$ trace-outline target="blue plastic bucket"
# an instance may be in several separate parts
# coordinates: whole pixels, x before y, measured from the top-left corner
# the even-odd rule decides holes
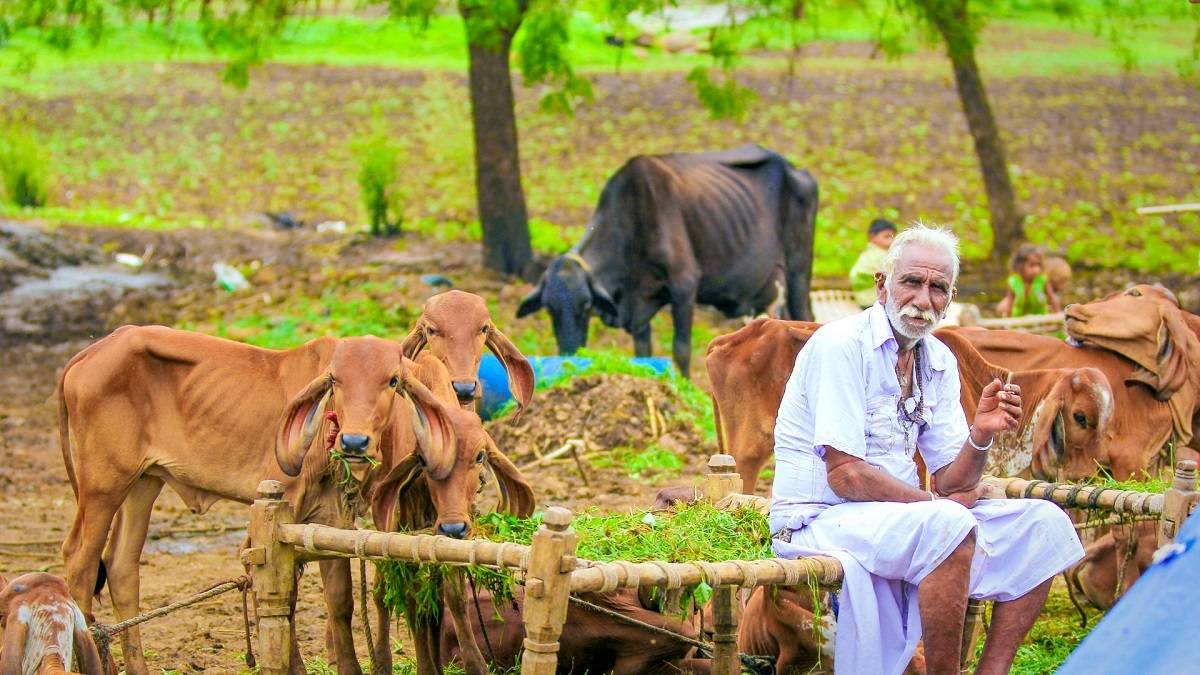
[[[483,388],[482,397],[478,406],[478,412],[483,419],[489,419],[512,399],[506,372],[498,359],[490,353],[483,355],[478,373],[478,377]],[[585,357],[563,356],[532,356],[527,358],[533,370],[536,383],[548,382],[573,375],[587,368],[592,360]],[[671,359],[664,357],[631,357],[630,363],[646,366],[661,374],[672,369]],[[570,363],[574,368],[566,367]]]

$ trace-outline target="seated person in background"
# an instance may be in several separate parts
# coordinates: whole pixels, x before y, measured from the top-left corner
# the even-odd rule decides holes
[[[883,270],[883,264],[887,256],[887,252],[896,235],[897,225],[883,218],[875,218],[868,227],[868,243],[865,249],[859,256],[850,272],[850,284],[855,300],[860,307],[865,308],[874,304],[876,299],[875,282],[875,274]]]
[[[1005,298],[997,305],[997,311],[1001,316],[1016,317],[1060,312],[1061,308],[1055,290],[1043,271],[1044,256],[1040,248],[1031,244],[1022,244],[1013,255],[1010,266],[1013,273],[1007,277]]]
[[[1063,294],[1069,289],[1073,273],[1069,263],[1063,258],[1059,256],[1048,256],[1045,261],[1044,270],[1046,276],[1056,296],[1061,304]]]
[[[774,554],[786,558],[818,554],[834,555],[842,564],[845,578],[840,593],[834,664],[836,675],[883,675],[903,672],[922,636],[929,675],[959,674],[967,598],[995,600],[989,632],[975,675],[1003,675],[1046,600],[1053,577],[1082,558],[1083,551],[1068,515],[1050,502],[1026,499],[983,499],[982,474],[996,433],[1016,428],[1023,414],[1020,386],[995,379],[984,387],[970,426],[960,401],[960,382],[955,355],[932,334],[954,294],[959,268],[956,238],[947,231],[918,224],[899,235],[877,280],[877,304],[855,316],[822,325],[800,351],[781,402],[774,433],[776,465],[769,518]],[[933,491],[922,490],[914,457],[918,451],[933,478]]]

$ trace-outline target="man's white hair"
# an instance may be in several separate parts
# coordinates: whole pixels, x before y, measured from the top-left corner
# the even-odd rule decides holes
[[[960,270],[960,265],[958,249],[958,239],[951,231],[940,226],[928,225],[918,220],[898,235],[890,246],[883,266],[883,270],[889,282],[896,263],[907,246],[914,244],[919,244],[940,249],[950,256],[952,263],[951,285],[955,283]]]

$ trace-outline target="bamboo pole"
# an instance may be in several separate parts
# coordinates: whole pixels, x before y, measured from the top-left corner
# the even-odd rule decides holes
[[[1172,485],[1165,490],[1157,544],[1161,546],[1174,540],[1180,527],[1200,499],[1200,494],[1196,493],[1197,473],[1197,463],[1191,460],[1180,460],[1176,465]]]
[[[1079,508],[1104,510],[1116,513],[1128,513],[1144,515],[1163,513],[1164,494],[1142,492],[1097,486],[1088,486],[1032,481],[1019,478],[1006,478],[984,477],[983,482],[989,486],[989,498],[1030,498],[1045,499],[1065,508]]]
[[[249,531],[250,546],[242,552],[241,561],[250,568],[253,580],[258,637],[259,661],[262,675],[285,675],[289,673],[292,650],[292,611],[295,586],[295,571],[294,548],[279,540],[279,530],[293,519],[291,504],[283,500],[283,487],[278,481],[264,480],[258,487],[258,499],[252,504]]]
[[[579,561],[587,566],[575,570],[571,575],[570,587],[573,593],[604,592],[620,587],[660,586],[668,589],[698,584],[705,581],[716,590],[737,586],[779,585],[794,586],[805,584],[812,578],[821,587],[837,587],[842,581],[842,569],[839,562],[831,556],[814,556],[795,559],[773,559],[746,561],[695,562],[668,563],[658,562],[632,563],[620,561],[608,562]]]
[[[525,583],[525,598],[523,613],[526,634],[521,664],[521,675],[554,675],[557,666],[558,644],[567,615],[571,573],[576,566],[575,555],[578,538],[571,526],[572,514],[568,509],[552,506],[546,512],[541,525],[533,538],[529,568]]]
[[[283,543],[294,545],[302,559],[353,556],[371,559],[386,559],[410,562],[436,562],[454,564],[476,564],[513,569],[523,569],[531,550],[529,546],[510,543],[499,543],[481,539],[461,540],[439,535],[420,534],[416,535],[360,530],[343,530],[315,524],[283,525],[278,528],[279,540]]]
[[[741,670],[737,647],[737,638],[740,608],[737,599],[737,586],[721,585],[713,587],[712,605],[713,621],[713,647],[712,675],[740,675]],[[737,490],[736,483],[741,479],[736,473],[735,459],[731,455],[715,454],[708,461],[709,471],[706,477],[705,498],[715,504]]]

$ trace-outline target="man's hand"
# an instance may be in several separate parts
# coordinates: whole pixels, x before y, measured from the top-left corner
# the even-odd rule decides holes
[[[962,491],[952,493],[941,498],[953,501],[967,508],[971,508],[982,498],[987,495],[987,488],[981,483],[972,488]]]
[[[991,442],[993,434],[1007,430],[1016,430],[1022,417],[1020,386],[1013,384],[1004,384],[998,377],[984,387],[973,423],[973,433],[972,440],[978,445],[986,445]]]

